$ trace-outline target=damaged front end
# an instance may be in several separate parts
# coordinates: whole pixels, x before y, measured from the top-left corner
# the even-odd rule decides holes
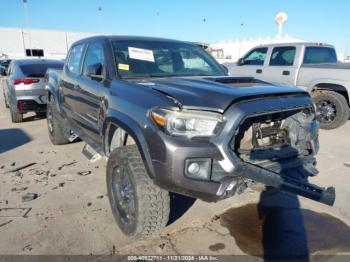
[[[219,162],[221,166],[225,171],[239,176],[244,180],[249,180],[277,188],[303,196],[328,205],[333,205],[335,200],[335,191],[333,187],[325,189],[311,184],[307,182],[307,177],[316,175],[318,172],[315,166],[316,162],[315,156],[319,150],[318,135],[318,125],[315,117],[314,110],[311,103],[307,104],[301,97],[290,97],[294,102],[288,101],[288,98],[283,98],[286,102],[285,106],[278,105],[282,108],[278,110],[272,105],[276,104],[275,100],[271,99],[271,104],[268,100],[260,100],[261,110],[257,111],[257,104],[243,103],[228,110],[227,116],[235,119],[228,123],[228,127],[233,131],[227,145],[223,144],[219,146],[225,158]],[[303,105],[298,102],[303,101]],[[248,114],[244,115],[247,110]]]

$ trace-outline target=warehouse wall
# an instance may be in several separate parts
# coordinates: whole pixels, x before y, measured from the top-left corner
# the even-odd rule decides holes
[[[71,44],[80,39],[91,36],[96,35],[92,33],[70,32],[49,30],[31,29],[30,31],[24,28],[8,28],[0,27],[0,58],[21,58],[25,57],[25,49],[30,49],[30,44],[29,38],[31,40],[31,49],[44,49],[44,57],[49,58],[54,58],[61,59],[65,58],[68,49]]]

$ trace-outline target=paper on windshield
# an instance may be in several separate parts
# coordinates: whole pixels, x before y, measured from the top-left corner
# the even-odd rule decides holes
[[[133,59],[142,60],[144,61],[155,62],[154,57],[153,51],[151,50],[144,49],[132,47],[128,47],[129,55],[130,58]]]
[[[120,70],[129,71],[129,65],[127,64],[123,64],[119,63],[118,65],[118,69]]]

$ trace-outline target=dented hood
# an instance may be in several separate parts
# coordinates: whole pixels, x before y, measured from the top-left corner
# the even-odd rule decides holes
[[[164,94],[172,97],[181,103],[184,108],[191,107],[211,108],[223,112],[232,103],[237,100],[248,98],[254,98],[277,95],[275,96],[298,94],[306,94],[308,93],[296,87],[278,86],[252,78],[218,77],[169,77],[167,78],[155,78],[137,82],[139,84],[147,86]]]

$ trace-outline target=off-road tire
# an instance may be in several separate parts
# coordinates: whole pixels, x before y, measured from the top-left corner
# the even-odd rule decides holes
[[[152,180],[148,175],[141,156],[136,145],[129,145],[114,149],[109,157],[106,170],[107,174],[106,179],[109,199],[114,216],[122,232],[129,237],[138,238],[149,236],[158,232],[165,227],[169,219],[170,201],[169,192],[162,189],[155,185]],[[114,184],[117,179],[118,171],[121,167],[128,171],[126,173],[130,182],[130,185],[133,191],[134,220],[129,224],[123,220],[121,213],[118,208],[118,200],[116,191],[119,187]]]
[[[345,97],[338,93],[333,91],[329,91],[325,90],[326,91],[313,91],[312,96],[313,100],[316,105],[321,101],[331,101],[334,105],[336,109],[336,115],[333,121],[327,123],[320,121],[319,122],[320,128],[323,129],[329,130],[337,128],[341,126],[346,123],[349,118],[350,114],[350,111],[349,106],[345,98]]]
[[[12,123],[19,123],[23,122],[23,114],[21,113],[19,113],[14,110],[10,107],[10,109],[11,119]]]
[[[69,140],[65,137],[64,132],[64,124],[63,119],[59,112],[58,113],[57,108],[54,101],[52,97],[51,96],[47,104],[47,111],[46,113],[48,130],[50,141],[55,145],[59,145],[68,144]]]

